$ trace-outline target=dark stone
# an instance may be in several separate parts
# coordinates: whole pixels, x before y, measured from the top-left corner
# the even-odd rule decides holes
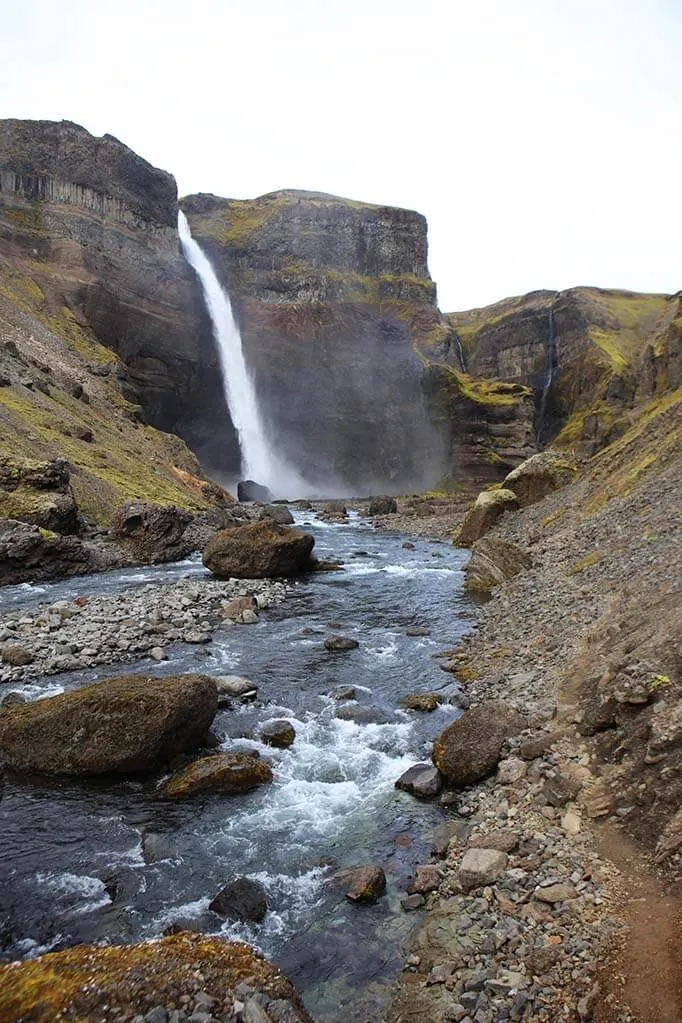
[[[135,560],[145,563],[163,563],[179,559],[187,555],[193,548],[192,542],[185,542],[183,538],[192,517],[189,513],[175,506],[166,506],[136,501],[125,503],[116,513],[111,528],[111,536],[127,550]]]
[[[267,520],[230,529],[221,530],[212,537],[204,551],[203,564],[219,578],[244,578],[289,577],[306,571],[315,540],[312,536],[287,527],[279,526]]]
[[[265,917],[267,910],[267,897],[266,892],[262,885],[255,881],[245,878],[240,878],[226,886],[215,896],[209,905],[209,909],[222,916],[235,920],[261,922]]]
[[[370,503],[368,513],[370,517],[381,515],[397,514],[397,503],[395,497],[385,496],[373,497]]]
[[[422,763],[411,766],[395,783],[395,787],[405,791],[419,798],[428,799],[435,797],[440,793],[442,786],[442,778],[437,769],[428,763]]]
[[[267,745],[278,748],[287,748],[291,746],[295,739],[296,733],[292,724],[286,720],[271,720],[263,724],[260,734],[262,741]]]
[[[338,652],[348,651],[359,648],[359,642],[351,637],[341,636],[331,636],[325,640],[324,645],[326,650],[332,652]]]
[[[272,494],[268,488],[252,480],[244,480],[237,483],[237,496],[239,502],[251,502],[255,501],[268,502],[272,501]]]
[[[526,725],[524,718],[515,710],[501,701],[489,701],[483,704],[465,711],[463,715],[442,732],[434,744],[432,758],[435,765],[451,786],[466,787],[492,773],[500,759],[502,747],[507,738],[522,731]]]

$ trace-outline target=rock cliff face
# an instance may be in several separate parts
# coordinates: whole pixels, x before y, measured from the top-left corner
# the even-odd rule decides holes
[[[2,294],[62,338],[70,349],[77,348],[84,333],[114,352],[100,358],[126,399],[140,406],[145,421],[160,429],[179,433],[210,461],[230,461],[230,454],[211,459],[215,433],[210,422],[214,413],[225,419],[223,395],[210,330],[196,282],[179,251],[177,233],[177,189],[172,176],[148,164],[112,136],[97,138],[71,122],[0,120],[0,258],[2,262]]]
[[[520,383],[532,387],[535,393],[535,428],[545,442],[551,439],[589,455],[623,432],[629,423],[628,412],[642,402],[680,386],[681,367],[682,306],[680,296],[650,295],[592,288],[577,288],[562,292],[541,291],[483,308],[445,316],[453,331],[441,347],[441,354],[449,364],[462,368],[462,361],[472,375]],[[551,383],[543,404],[543,392],[553,345],[555,363]]]
[[[246,358],[278,446],[307,476],[324,487],[346,490],[401,489],[433,483],[441,471],[441,435],[432,428],[423,399],[422,362],[416,342],[439,327],[435,290],[426,265],[426,221],[413,211],[368,205],[318,193],[283,191],[251,201],[234,201],[206,195],[191,196],[181,202],[195,237],[208,254],[230,293],[241,328]]]

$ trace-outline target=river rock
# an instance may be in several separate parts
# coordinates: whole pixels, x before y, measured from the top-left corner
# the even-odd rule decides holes
[[[340,871],[334,877],[335,882],[347,888],[345,895],[349,901],[359,903],[371,903],[376,902],[380,895],[386,890],[386,877],[383,869],[375,864],[356,868]]]
[[[351,686],[338,686],[329,693],[329,697],[337,702],[348,701],[355,701],[357,698],[357,693],[355,688]]]
[[[442,698],[440,694],[433,692],[417,693],[408,695],[401,701],[401,705],[404,709],[423,712],[432,712],[441,704]]]
[[[268,488],[252,480],[238,481],[237,488],[237,496],[239,502],[248,502],[255,501],[268,502],[272,500],[272,495]]]
[[[230,696],[243,698],[255,696],[257,692],[257,686],[249,680],[243,677],[228,675],[230,676],[216,676],[215,681],[219,697],[223,696]]]
[[[397,503],[395,497],[385,496],[378,496],[371,499],[369,506],[368,513],[370,517],[382,515],[397,514]]]
[[[258,518],[262,520],[268,519],[280,525],[292,525],[294,522],[294,518],[289,509],[286,505],[267,504],[262,507]]]
[[[467,891],[495,883],[507,867],[508,859],[507,854],[496,849],[480,848],[468,848],[459,864],[458,879],[463,890]]]
[[[238,999],[237,990],[247,977],[251,991],[260,992],[260,996],[288,1003],[291,1023],[310,1023],[310,1018],[289,981],[258,952],[243,942],[228,942],[214,937],[186,931],[159,940],[124,946],[80,945],[25,961],[0,966],[0,1020],[30,1019],[34,1023],[52,1023],[59,1019],[83,1020],[126,1019],[144,1019],[154,1006],[195,1004],[200,987],[205,988],[218,1005],[233,1005]],[[183,1013],[177,1019],[186,1019],[190,1015]]]
[[[343,501],[337,501],[331,501],[326,503],[323,510],[320,514],[320,518],[331,520],[343,520],[347,518],[347,509]]]
[[[385,724],[394,722],[396,720],[395,715],[387,712],[378,707],[353,704],[345,704],[335,710],[335,716],[342,720],[352,721],[358,724]]]
[[[500,701],[489,701],[470,709],[443,731],[434,744],[432,758],[435,765],[451,786],[466,787],[492,773],[499,761],[503,744],[508,737],[522,731],[526,724],[524,718],[510,706]]]
[[[250,594],[238,597],[224,604],[221,610],[222,615],[226,620],[238,623],[243,623],[243,613],[248,610],[256,612],[258,607],[257,600]]]
[[[573,481],[577,476],[577,465],[563,454],[548,451],[544,451],[530,457],[519,465],[506,476],[502,485],[516,495],[520,507],[524,508],[540,500],[548,494]]]
[[[134,675],[111,679],[71,692],[7,709],[0,718],[0,762],[15,770],[29,770],[68,775],[124,774],[157,769],[172,757],[197,747],[208,732],[217,708],[217,691],[213,680],[200,674],[159,678]]]
[[[265,916],[267,911],[267,895],[263,886],[257,882],[246,878],[240,878],[222,888],[209,904],[209,909],[222,916],[235,920],[261,922]]]
[[[223,753],[198,759],[188,766],[171,777],[161,790],[162,798],[173,800],[190,798],[198,794],[217,793],[224,795],[238,795],[252,790],[265,783],[271,782],[273,776],[271,768],[266,762],[244,753]]]
[[[474,504],[467,513],[463,522],[455,538],[455,542],[458,546],[469,547],[488,532],[505,512],[518,509],[519,503],[514,492],[507,489],[500,489],[488,491],[482,491],[478,496]]]
[[[437,769],[428,763],[419,763],[409,768],[395,783],[395,788],[405,791],[418,798],[429,799],[438,795],[442,787],[442,778]]]
[[[261,727],[260,736],[262,741],[267,745],[278,748],[287,748],[291,746],[295,740],[296,734],[294,727],[288,720],[278,719],[265,722]]]
[[[465,569],[465,588],[472,591],[485,593],[509,580],[521,571],[531,567],[531,556],[515,544],[492,537],[486,537],[477,541],[472,548],[472,556]]]
[[[429,627],[415,626],[410,626],[405,631],[405,636],[414,638],[419,637],[426,637],[430,636],[431,631]]]
[[[203,563],[217,578],[248,578],[289,577],[306,571],[315,540],[312,536],[287,527],[279,526],[269,521],[263,521],[217,532],[210,540],[204,552]]]
[[[131,556],[134,560],[144,563],[163,563],[179,559],[189,554],[193,547],[192,542],[183,542],[183,537],[192,517],[189,513],[175,506],[154,504],[141,501],[131,501],[123,505],[116,513],[113,520],[110,534]]]
[[[331,652],[338,652],[349,651],[359,647],[359,642],[353,638],[345,636],[335,635],[327,638],[324,643],[325,649]]]

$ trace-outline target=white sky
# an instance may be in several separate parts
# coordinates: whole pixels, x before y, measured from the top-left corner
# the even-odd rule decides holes
[[[430,263],[442,310],[462,309],[540,288],[560,289],[581,284],[670,292],[682,289],[682,0],[272,0],[33,0],[25,4],[5,2],[0,27],[0,117],[71,119],[96,134],[112,133],[153,163],[175,173],[182,194],[201,190],[243,199],[288,186],[326,191],[354,198],[418,209],[429,218]]]

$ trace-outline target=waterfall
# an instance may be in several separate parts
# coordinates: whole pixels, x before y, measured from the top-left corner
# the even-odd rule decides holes
[[[547,364],[541,397],[537,420],[536,440],[539,444],[542,439],[542,435],[546,410],[549,394],[557,364],[556,339],[554,316],[553,309],[550,308],[549,312],[548,331]]]
[[[229,298],[221,286],[208,258],[193,238],[186,218],[180,210],[178,221],[178,232],[184,256],[199,278],[212,324],[215,341],[218,348],[224,393],[232,421],[238,434],[242,458],[242,471],[244,476],[267,486],[275,496],[301,497],[310,487],[286,461],[274,451],[268,439],[266,428],[259,408],[254,382],[246,366],[239,329],[235,320]]]
[[[462,372],[467,372],[466,361],[464,352],[460,337],[457,333],[455,336],[457,344],[458,354],[460,365]]]

